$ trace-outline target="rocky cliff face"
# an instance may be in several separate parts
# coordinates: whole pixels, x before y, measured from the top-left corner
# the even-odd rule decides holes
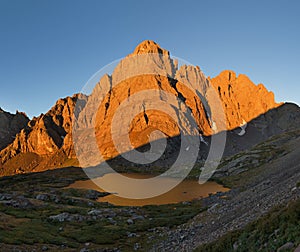
[[[181,84],[163,76],[143,75],[127,79],[122,82],[112,90],[111,95],[107,95],[99,108],[96,118],[96,134],[99,145],[103,153],[108,154],[104,157],[108,158],[113,157],[118,154],[114,149],[111,136],[112,122],[120,104],[129,97],[143,90],[151,90],[164,91],[170,93],[176,97],[181,96],[190,110],[199,127],[195,133],[194,130],[188,122],[182,125],[188,134],[205,134],[207,135],[211,133],[209,122],[206,116],[205,110],[199,97],[194,94],[188,92]],[[125,116],[132,116],[132,121],[129,128],[129,135],[132,145],[136,148],[149,142],[149,136],[153,130],[160,130],[168,137],[173,137],[179,135],[180,131],[179,127],[173,119],[168,114],[161,111],[157,103],[157,109],[153,109],[152,100],[148,101],[145,96],[138,105],[141,106],[141,112],[136,115],[132,115],[128,112]],[[125,118],[121,118],[120,125],[127,125],[121,121],[126,119]],[[122,143],[122,138],[117,141]],[[178,112],[174,107],[174,112],[178,113]],[[121,131],[118,135],[122,135]]]
[[[14,141],[0,152],[0,154],[3,170],[9,164],[9,168],[13,167],[20,172],[25,171],[29,166],[31,170],[39,166],[42,161],[51,167],[51,165],[55,165],[59,166],[65,158],[75,158],[75,154],[73,149],[72,136],[72,118],[76,102],[79,98],[84,101],[85,97],[84,96],[74,95],[74,96],[58,100],[54,106],[45,114],[41,114],[40,116],[29,121],[27,125],[15,137]],[[24,157],[24,163],[27,167],[15,167],[12,161],[15,158],[21,158]],[[60,158],[56,157],[57,161],[48,163],[47,161],[54,161],[51,159],[59,153]],[[27,158],[29,153],[36,154]],[[40,167],[40,169],[47,168],[45,167]]]
[[[178,114],[183,111],[186,117],[189,112],[184,110],[185,105],[198,126],[196,132],[184,119],[180,123],[186,134],[208,136],[221,131],[234,129],[279,105],[274,100],[273,94],[267,91],[262,84],[257,86],[244,75],[237,76],[233,71],[225,71],[215,78],[206,78],[199,67],[182,65],[179,67],[177,62],[170,57],[170,53],[152,41],[144,41],[135,49],[133,53],[124,58],[117,66],[111,75],[105,75],[96,86],[88,99],[87,104],[79,118],[79,124],[83,127],[89,127],[93,133],[95,127],[98,146],[94,151],[98,153],[98,147],[105,159],[113,158],[119,154],[112,139],[112,121],[122,103],[142,91],[147,90],[155,90],[172,94],[181,101],[183,106],[176,106],[173,112]],[[124,111],[124,117],[119,119],[120,128],[118,134],[120,138],[116,141],[122,144],[126,142],[121,125],[125,125],[126,118],[132,116],[132,121],[128,130],[131,143],[134,148],[147,144],[152,131],[158,129],[164,133],[166,137],[174,137],[179,135],[180,130],[177,125],[168,114],[158,111],[162,108],[155,109],[149,104],[147,94],[134,106],[140,106],[140,113],[133,116],[129,114],[130,108]],[[215,121],[222,117],[222,109],[224,113],[225,127],[215,127]],[[155,103],[166,101],[166,97],[162,95]],[[217,108],[212,119],[211,107]],[[128,152],[131,148],[123,148]],[[83,139],[88,142],[88,138]]]
[[[79,116],[79,127],[86,128],[91,128],[91,136],[95,127],[96,136],[100,150],[105,159],[113,158],[119,154],[114,145],[111,132],[113,127],[112,122],[121,104],[132,101],[133,97],[141,92],[146,91],[134,104],[140,112],[136,114],[130,114],[132,107],[124,111],[119,121],[119,126],[113,129],[119,137],[117,142],[125,145],[125,138],[123,130],[126,125],[125,121],[130,117],[132,118],[128,131],[132,146],[136,148],[148,143],[150,134],[155,130],[159,130],[164,133],[165,137],[173,137],[179,135],[180,131],[179,127],[169,114],[164,112],[159,104],[162,103],[171,104],[171,99],[164,94],[169,93],[177,99],[175,106],[168,112],[176,114],[182,113],[183,117],[191,115],[195,120],[198,128],[193,127],[187,120],[180,120],[181,128],[187,135],[210,135],[212,132],[210,122],[201,99],[201,93],[204,95],[209,84],[199,67],[195,67],[183,66],[178,69],[177,62],[170,58],[170,53],[166,50],[162,49],[159,45],[152,41],[145,41],[136,47],[133,53],[121,60],[111,75],[105,75],[96,86],[91,94],[83,111]],[[154,97],[152,90],[159,92],[158,97]],[[124,146],[124,150],[128,151],[131,149]],[[88,138],[84,138],[84,142],[89,142]],[[193,92],[196,88],[199,93]]]
[[[29,121],[29,118],[23,113],[21,113],[17,111],[16,114],[13,114],[6,112],[0,108],[0,150],[2,149],[12,142],[13,142],[14,138],[16,135],[18,133],[26,126]]]
[[[274,94],[266,89],[263,84],[256,85],[245,75],[241,74],[236,76],[235,72],[226,70],[219,74],[217,77],[210,79],[210,82],[214,88],[218,93],[219,96],[222,101],[224,111],[226,115],[227,127],[229,129],[233,129],[246,122],[248,122],[272,109],[277,107],[282,104],[276,103],[274,99]]]
[[[112,137],[112,130],[120,132],[118,143],[126,143],[122,132],[126,121],[130,115],[125,111],[118,120],[118,127],[112,128],[113,120],[118,109],[125,101],[129,102],[137,94],[144,90],[154,90],[160,94],[154,104],[152,97],[145,95],[134,105],[140,112],[134,115],[128,128],[129,138],[134,149],[156,139],[149,138],[151,132],[158,129],[164,133],[164,137],[171,138],[178,136],[181,128],[186,134],[206,137],[223,130],[229,130],[236,135],[233,130],[250,121],[260,116],[259,122],[270,132],[275,117],[281,120],[276,120],[276,125],[281,122],[281,126],[276,127],[274,133],[287,128],[283,113],[273,112],[271,118],[262,116],[281,105],[275,102],[273,93],[268,91],[262,84],[256,85],[245,75],[237,75],[232,71],[225,71],[215,78],[206,78],[199,67],[183,65],[179,67],[177,62],[170,57],[170,53],[152,41],[145,41],[136,47],[133,53],[124,58],[117,66],[111,75],[104,75],[89,96],[77,95],[58,100],[56,104],[45,114],[31,120],[11,142],[3,142],[3,147],[8,146],[0,152],[2,167],[2,174],[11,174],[24,171],[36,171],[50,168],[71,165],[67,160],[76,159],[72,138],[72,118],[76,102],[80,111],[75,127],[89,129],[90,133],[78,136],[83,141],[88,142],[91,135],[96,134],[97,145],[105,159],[110,159],[115,157],[119,154],[114,145]],[[183,117],[191,116],[195,119],[196,127],[180,117],[180,127],[168,114],[154,107],[161,102],[171,103],[171,99],[164,95],[165,91],[177,98],[177,105],[172,107],[171,112]],[[215,128],[215,122],[224,110],[225,128]],[[255,126],[260,132],[251,145],[259,142],[263,130]],[[211,107],[219,107],[214,119],[211,112]],[[241,147],[233,148],[229,147],[229,154],[239,151]],[[295,119],[290,118],[288,110],[286,114],[294,123]],[[235,141],[241,141],[241,139],[235,140],[235,136],[229,138]],[[267,133],[266,138],[273,134]],[[86,145],[82,148],[91,148]],[[21,129],[17,127],[16,132]],[[175,150],[171,149],[170,154]]]

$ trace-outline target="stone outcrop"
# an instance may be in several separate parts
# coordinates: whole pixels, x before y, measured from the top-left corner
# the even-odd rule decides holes
[[[75,154],[73,149],[72,134],[72,119],[76,101],[79,99],[85,99],[85,97],[81,95],[75,95],[73,96],[58,100],[54,106],[45,114],[41,114],[39,117],[35,117],[31,120],[28,123],[15,137],[12,143],[5,148],[0,153],[1,161],[2,165],[13,159],[23,154],[34,153],[36,156],[51,160],[51,158],[59,153],[66,158],[75,158]],[[33,160],[34,166],[38,166],[42,159]],[[23,166],[22,169],[27,170]]]
[[[26,126],[29,121],[29,119],[25,113],[19,112],[17,110],[16,114],[13,114],[6,112],[0,108],[0,150],[2,149],[12,142],[13,142],[14,138],[16,135],[18,133]]]
[[[223,105],[223,109],[226,115],[227,129],[233,129],[245,123],[245,122],[249,122],[260,115],[264,114],[271,109],[275,108],[282,104],[276,103],[274,99],[274,94],[266,89],[263,84],[255,85],[246,75],[242,74],[236,76],[235,72],[226,70],[222,72],[216,77],[210,79],[210,82],[214,88],[218,93]]]

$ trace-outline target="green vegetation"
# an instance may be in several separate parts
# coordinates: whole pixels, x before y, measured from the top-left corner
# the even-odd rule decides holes
[[[231,232],[222,237],[215,242],[204,245],[196,249],[197,252],[209,252],[238,251],[242,252],[253,251],[277,251],[275,250],[288,242],[292,242],[296,245],[300,244],[300,200],[297,200],[284,207],[283,206],[275,208],[266,215],[254,222],[248,225],[242,230]]]
[[[78,214],[82,216],[87,216],[87,212],[92,208],[76,206],[47,204],[43,206],[27,209],[21,209],[0,205],[0,216],[2,215],[9,219],[9,225],[6,223],[0,223],[0,243],[13,244],[34,244],[38,243],[45,244],[63,245],[76,248],[83,243],[90,242],[96,245],[117,246],[130,250],[135,242],[141,242],[147,238],[146,233],[149,229],[160,227],[172,227],[184,223],[203,210],[199,202],[193,202],[189,205],[181,204],[176,204],[157,206],[146,206],[138,208],[129,208],[143,216],[147,216],[133,222],[135,223],[128,225],[127,220],[132,216],[125,211],[118,214],[113,218],[117,225],[113,225],[107,218],[101,218],[96,220],[72,221],[68,221],[62,222],[49,220],[49,216],[56,215],[60,213],[66,212],[70,214]],[[138,234],[139,238],[127,239],[128,232]],[[99,203],[94,203],[97,210],[105,209],[105,207]],[[111,207],[110,209],[120,210],[121,209],[129,209],[125,207]]]
[[[156,206],[132,207],[123,207],[97,202],[95,196],[104,197],[106,193],[96,193],[90,190],[65,188],[77,180],[88,179],[82,169],[73,167],[54,170],[40,173],[24,174],[0,178],[0,194],[10,194],[13,200],[27,200],[29,203],[23,207],[10,205],[4,202],[12,199],[0,199],[0,245],[5,244],[21,245],[22,250],[33,250],[27,246],[38,246],[38,252],[45,243],[53,251],[57,251],[63,246],[71,250],[82,248],[85,243],[89,243],[89,249],[118,247],[125,251],[132,251],[136,243],[140,244],[142,250],[146,251],[154,244],[164,238],[162,234],[166,234],[165,230],[187,222],[196,215],[205,210],[200,201]],[[300,243],[300,200],[288,205],[275,208],[267,215],[248,225],[244,229],[229,233],[224,236],[214,243],[204,245],[196,250],[198,251],[274,251],[287,242],[292,242],[296,245]],[[290,150],[281,144],[284,139],[295,137],[291,134],[286,134],[267,141],[231,158],[224,160],[220,167],[221,168],[238,159],[237,166],[242,169],[246,168],[243,172],[213,179],[227,187],[243,189],[243,186],[251,184],[252,180],[259,174],[264,174],[264,164],[271,162],[273,158],[286,154]],[[189,178],[198,178],[202,164],[197,164],[190,174]],[[66,214],[70,219],[61,221],[48,217]],[[102,213],[95,216],[89,213],[94,210],[98,210]],[[124,172],[137,171],[133,167],[131,171],[123,170]],[[300,187],[300,180],[296,186]]]
[[[62,246],[69,248],[79,248],[86,243],[90,243],[89,249],[97,248],[118,247],[125,251],[132,251],[134,244],[139,243],[145,251],[155,242],[162,238],[158,230],[162,228],[172,228],[188,221],[194,216],[204,210],[200,201],[156,206],[132,207],[121,207],[99,202],[88,195],[96,191],[81,189],[65,188],[77,178],[83,179],[84,175],[80,169],[76,168],[49,171],[41,173],[0,178],[0,194],[5,194],[15,195],[13,199],[25,196],[25,200],[29,200],[30,204],[24,207],[15,207],[0,202],[0,243],[19,245],[23,248],[32,245],[46,244],[57,249]],[[76,219],[61,221],[49,218],[64,213]],[[95,216],[88,213],[92,210],[98,210],[102,214]],[[107,193],[95,193],[102,198]],[[38,199],[41,194],[44,198]]]

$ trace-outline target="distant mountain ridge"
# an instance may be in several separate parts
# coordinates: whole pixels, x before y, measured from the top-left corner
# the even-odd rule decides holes
[[[9,168],[14,166],[14,159],[18,159],[20,155],[28,154],[19,165],[20,167],[15,168],[16,173],[21,173],[29,168],[30,170],[35,171],[41,170],[55,166],[60,166],[65,159],[71,158],[75,156],[72,146],[73,146],[71,137],[72,125],[72,118],[76,100],[86,97],[81,95],[76,95],[58,100],[54,106],[45,114],[41,114],[39,117],[35,117],[31,120],[28,123],[15,137],[14,141],[0,152],[2,165],[8,164]]]
[[[118,107],[125,99],[142,90],[153,89],[169,92],[180,98],[185,105],[189,108],[198,126],[197,132],[188,125],[184,126],[188,133],[208,137],[213,133],[213,124],[208,115],[206,102],[210,100],[211,93],[215,92],[219,96],[225,115],[229,138],[225,152],[229,155],[255,144],[279,132],[287,130],[291,127],[297,127],[299,111],[299,106],[275,102],[273,93],[268,91],[262,84],[256,85],[245,75],[236,76],[235,72],[227,70],[212,78],[206,78],[199,67],[185,66],[178,67],[168,51],[162,48],[155,42],[147,40],[138,45],[132,54],[127,56],[115,69],[112,75],[104,75],[94,89],[91,95],[87,96],[78,94],[73,96],[58,100],[54,106],[45,114],[31,120],[25,118],[21,128],[11,131],[14,137],[1,142],[2,149],[0,153],[1,162],[0,167],[0,175],[10,175],[18,173],[29,172],[74,165],[78,165],[72,139],[72,118],[76,102],[84,113],[79,114],[78,122],[83,127],[93,128],[95,123],[96,136],[100,150],[106,159],[111,159],[118,155],[111,138],[111,127],[112,119]],[[154,129],[159,128],[170,138],[178,136],[180,130],[168,116],[153,110],[148,111],[146,106],[144,112],[136,116],[131,125],[129,135],[133,145],[137,148],[149,142],[148,135]],[[154,54],[150,60],[150,69],[158,73],[154,75],[145,74],[141,76],[134,76],[122,81],[123,70],[135,72],[135,68],[126,62],[132,55]],[[243,138],[236,135],[235,130],[246,123],[250,123],[249,127],[255,129],[255,137],[249,144],[250,133],[244,138],[249,142],[243,147]],[[99,107],[99,95],[103,89],[108,91]],[[8,127],[3,122],[0,112],[0,134]],[[188,84],[196,89],[197,94],[191,93],[184,83]],[[116,87],[111,88],[112,84],[121,80]],[[97,113],[91,113],[97,107]],[[162,55],[156,58],[155,54]],[[232,147],[235,143],[238,147]],[[122,120],[119,125],[122,127]],[[266,129],[270,133],[265,133]]]
[[[276,103],[274,98],[274,94],[266,89],[263,84],[255,85],[246,75],[242,74],[236,76],[235,72],[227,70],[222,72],[217,76],[210,79],[210,81],[214,88],[218,91],[220,99],[222,100],[223,108],[226,114],[227,128],[231,129],[235,128],[242,123],[249,122],[258,116],[266,112],[283,104],[284,103]]]
[[[13,114],[6,112],[1,108],[0,109],[0,150],[2,149],[12,142],[16,134],[20,132],[27,124],[29,121],[29,119],[25,113],[19,112],[17,110],[16,114]]]

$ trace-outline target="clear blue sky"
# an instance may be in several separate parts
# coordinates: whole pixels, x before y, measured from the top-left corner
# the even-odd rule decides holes
[[[92,74],[107,64],[130,53],[138,43],[146,39],[154,40],[173,54],[201,67],[207,76],[214,76],[223,70],[228,69],[247,74],[255,83],[262,83],[276,94],[276,101],[291,101],[299,103],[300,85],[299,81],[300,59],[300,1],[216,1],[212,0],[200,1],[171,1],[141,0],[113,1],[25,0],[0,0],[0,107],[13,112],[17,109],[31,116],[46,112],[58,98],[67,96],[80,91]]]

